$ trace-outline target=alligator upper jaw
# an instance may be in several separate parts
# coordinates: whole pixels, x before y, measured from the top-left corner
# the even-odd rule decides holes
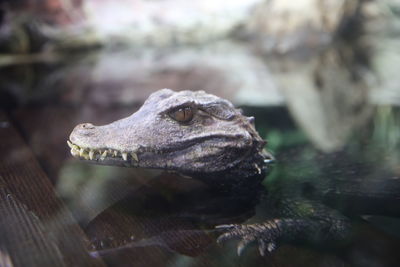
[[[90,161],[102,164],[108,164],[112,163],[116,165],[122,165],[137,166],[139,162],[139,155],[138,157],[139,152],[135,151],[121,151],[109,148],[91,149],[93,148],[82,147],[68,140],[67,143],[71,150],[71,154],[75,157],[83,160]]]

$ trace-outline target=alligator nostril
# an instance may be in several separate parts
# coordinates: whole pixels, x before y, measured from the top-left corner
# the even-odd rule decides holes
[[[95,126],[93,124],[89,123],[85,123],[81,124],[81,127],[85,129],[93,129]]]

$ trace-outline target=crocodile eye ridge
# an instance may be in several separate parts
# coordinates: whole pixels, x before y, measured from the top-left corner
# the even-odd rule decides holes
[[[188,123],[189,122],[193,119],[194,115],[194,111],[192,107],[188,106],[186,107],[181,107],[170,112],[169,115],[171,118],[178,122],[184,123]]]

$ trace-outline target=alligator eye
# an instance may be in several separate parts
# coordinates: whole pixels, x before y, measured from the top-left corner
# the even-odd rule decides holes
[[[192,120],[194,115],[193,109],[190,107],[183,107],[176,110],[172,111],[169,115],[175,120],[179,122],[186,123]]]

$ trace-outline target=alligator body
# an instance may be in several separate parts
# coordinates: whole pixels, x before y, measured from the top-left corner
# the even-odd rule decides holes
[[[236,193],[243,189],[259,188],[269,169],[273,157],[264,150],[265,142],[259,135],[254,126],[254,118],[245,116],[228,101],[201,91],[185,91],[175,92],[169,89],[162,89],[152,94],[137,112],[128,117],[103,126],[95,126],[89,123],[77,125],[71,134],[68,142],[72,155],[83,160],[99,164],[162,169],[175,172],[198,179],[217,188]],[[257,243],[261,255],[271,252],[282,243],[303,241],[314,243],[329,241],[343,240],[350,234],[350,220],[338,211],[325,205],[320,201],[305,198],[300,187],[292,183],[279,182],[267,187],[268,219],[262,223],[250,224],[233,224],[216,226],[222,232],[217,241],[219,242],[234,238],[240,239],[238,250],[239,255],[249,243]]]

